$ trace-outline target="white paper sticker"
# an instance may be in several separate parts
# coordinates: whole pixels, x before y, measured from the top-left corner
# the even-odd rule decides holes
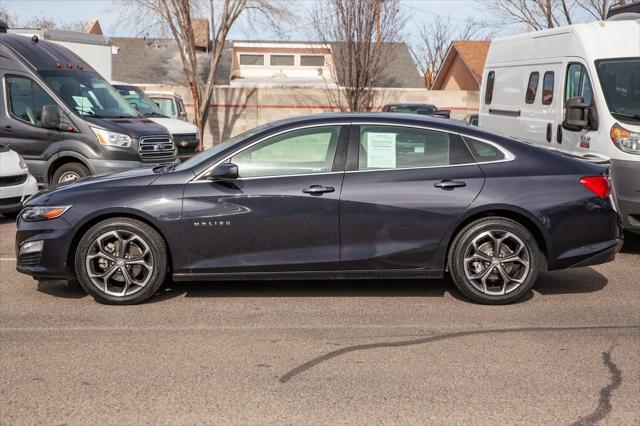
[[[396,168],[396,133],[367,133],[367,168]]]
[[[89,109],[93,108],[93,104],[91,102],[87,97],[79,96],[72,96],[72,98],[76,104],[77,106]]]

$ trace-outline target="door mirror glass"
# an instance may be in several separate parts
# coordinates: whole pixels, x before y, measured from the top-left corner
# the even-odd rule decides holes
[[[61,123],[60,115],[58,106],[53,105],[43,105],[41,112],[41,124],[43,128],[52,129],[56,130],[60,129]]]
[[[564,129],[578,131],[588,127],[589,122],[587,117],[588,115],[587,110],[590,106],[584,103],[584,97],[575,97],[567,100],[565,104],[565,118],[563,122]]]
[[[213,170],[208,179],[215,180],[230,180],[237,179],[239,175],[238,170],[238,165],[231,163],[224,163],[216,166]]]

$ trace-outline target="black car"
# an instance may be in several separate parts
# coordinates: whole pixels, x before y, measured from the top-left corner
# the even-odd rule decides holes
[[[175,281],[283,278],[441,278],[448,270],[459,289],[469,298],[482,303],[499,304],[515,301],[531,289],[541,268],[551,270],[609,262],[622,245],[619,221],[609,190],[607,167],[568,157],[459,123],[416,115],[373,113],[318,115],[281,121],[258,127],[179,164],[88,178],[34,195],[18,219],[16,243],[17,269],[38,279],[76,277],[85,290],[100,301],[118,304],[140,303],[155,294],[169,272]]]

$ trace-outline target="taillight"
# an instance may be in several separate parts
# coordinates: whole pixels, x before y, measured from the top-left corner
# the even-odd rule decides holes
[[[588,176],[580,179],[580,183],[599,197],[603,199],[607,198],[609,194],[610,190],[610,184],[609,177],[605,176]]]

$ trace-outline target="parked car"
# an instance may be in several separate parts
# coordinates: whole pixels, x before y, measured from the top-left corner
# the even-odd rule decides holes
[[[478,126],[478,120],[479,114],[477,113],[469,113],[465,118],[465,123],[469,125]]]
[[[62,46],[33,37],[0,33],[0,81],[4,90],[0,91],[0,139],[24,157],[30,171],[40,182],[57,184],[72,181],[89,175],[150,166],[176,160],[176,150],[170,135],[164,127],[141,117],[118,93],[114,88],[80,58]]]
[[[31,197],[16,226],[17,270],[40,279],[77,277],[84,289],[99,301],[117,304],[139,303],[154,295],[169,272],[176,281],[276,278],[441,278],[448,270],[458,288],[470,299],[496,305],[516,301],[530,291],[541,268],[553,270],[612,261],[622,242],[618,219],[610,192],[606,166],[594,164],[496,135],[462,123],[417,115],[368,113],[314,115],[271,123],[237,136],[181,163],[90,178]]]
[[[38,191],[37,183],[34,177],[29,174],[27,166],[21,156],[5,145],[0,144],[0,213],[7,217],[13,217],[21,210],[23,202],[29,197]]]
[[[118,83],[114,83],[113,86],[120,94],[146,118],[165,127],[171,133],[174,143],[178,150],[178,157],[181,159],[189,158],[195,154],[199,143],[196,126],[190,123],[167,116],[149,96],[137,86]]]
[[[150,97],[168,117],[188,121],[184,103],[182,97],[174,92],[159,91],[161,92],[152,91],[146,92]]]
[[[389,104],[384,106],[382,110],[384,112],[404,113],[426,115],[435,116],[443,118],[450,118],[451,110],[439,110],[435,105],[431,104],[416,104],[406,103],[404,104]]]
[[[624,227],[629,230],[640,232],[640,25],[638,20],[623,20],[624,15],[615,15],[619,20],[579,24],[493,40],[489,51],[484,72],[479,122],[480,127],[542,146],[577,156],[610,162],[614,193]]]

